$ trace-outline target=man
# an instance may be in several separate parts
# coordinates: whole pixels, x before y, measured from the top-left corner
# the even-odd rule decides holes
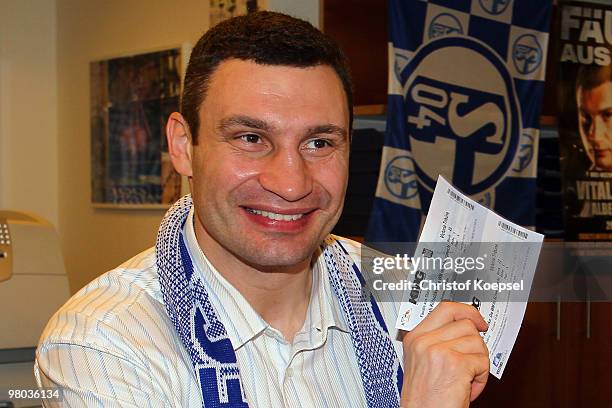
[[[578,111],[579,131],[586,153],[592,164],[592,170],[612,171],[612,71],[610,66],[582,66],[578,72],[576,84],[576,95]]]
[[[487,326],[474,307],[444,303],[401,341],[393,328],[397,304],[371,301],[361,293],[358,244],[329,234],[340,216],[347,182],[352,93],[345,59],[335,44],[308,23],[277,13],[261,12],[224,21],[206,33],[194,48],[186,74],[181,113],[172,113],[167,124],[168,147],[176,170],[189,178],[192,195],[176,203],[161,223],[155,250],[148,250],[84,287],[54,316],[42,336],[35,369],[40,385],[63,389],[63,406],[186,407],[465,407],[483,390],[489,370],[488,354],[479,332]]]

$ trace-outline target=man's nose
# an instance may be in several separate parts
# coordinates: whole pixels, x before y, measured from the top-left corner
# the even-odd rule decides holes
[[[606,124],[601,117],[598,116],[593,120],[589,134],[589,139],[596,142],[602,140],[604,137],[607,129]]]
[[[310,167],[299,152],[287,149],[279,149],[268,157],[260,176],[259,180],[261,185],[264,189],[277,195],[287,201],[293,202],[302,199],[312,192],[312,178],[310,172]]]

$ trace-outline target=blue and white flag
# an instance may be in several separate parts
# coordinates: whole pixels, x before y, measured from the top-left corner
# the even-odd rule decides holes
[[[526,0],[389,0],[389,78],[386,134],[375,201],[366,238],[368,242],[416,241],[422,216],[428,209],[438,175],[442,175],[477,201],[521,225],[532,226],[535,222],[535,198],[540,106],[544,88],[545,66],[552,1]]]

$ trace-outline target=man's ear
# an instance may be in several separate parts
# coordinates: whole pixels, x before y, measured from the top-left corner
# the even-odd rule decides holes
[[[166,133],[168,144],[168,148],[172,163],[176,171],[183,176],[192,177],[192,140],[189,127],[183,116],[177,112],[173,112],[168,119],[166,126]]]

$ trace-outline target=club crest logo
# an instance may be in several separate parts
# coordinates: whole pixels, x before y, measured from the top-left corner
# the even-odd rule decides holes
[[[503,13],[512,2],[512,0],[479,0],[481,7],[487,12],[492,15],[498,15]]]
[[[506,174],[514,160],[520,136],[521,121],[514,83],[504,63],[494,51],[478,40],[462,37],[443,37],[427,43],[419,48],[400,76],[405,98],[406,116],[409,143],[414,159],[414,168],[418,179],[423,186],[433,192],[438,174],[442,174],[451,179],[453,184],[468,194],[478,194],[496,185]],[[454,69],[448,69],[449,61],[453,61]]]
[[[521,137],[521,142],[518,151],[518,160],[515,165],[512,169],[512,171],[517,173],[521,172],[528,167],[531,162],[533,158],[534,152],[534,138],[530,135],[524,132]]]
[[[385,169],[385,185],[390,194],[401,199],[408,199],[413,197],[418,193],[418,189],[416,175],[414,171],[414,162],[409,156],[398,156],[391,160],[387,165]]]
[[[494,366],[498,367],[500,362],[501,362],[502,356],[503,358],[503,353],[499,352],[494,356],[493,362],[492,362]]]
[[[449,35],[459,34],[463,34],[463,28],[460,22],[457,17],[451,14],[447,13],[441,13],[434,18],[431,22],[428,29],[428,36],[430,40],[436,38]]]
[[[394,71],[397,78],[400,78],[401,73],[410,61],[410,57],[406,51],[401,49],[394,49]]]
[[[526,75],[536,71],[542,62],[543,56],[542,48],[534,35],[530,34],[524,34],[517,38],[513,46],[512,57],[515,67],[519,73]]]

